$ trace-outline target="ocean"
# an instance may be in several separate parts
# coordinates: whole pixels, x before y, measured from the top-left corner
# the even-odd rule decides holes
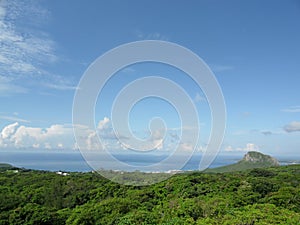
[[[0,151],[0,163],[9,163],[16,167],[39,170],[78,172],[87,172],[93,170],[84,159],[80,152],[76,151],[64,151],[58,150],[52,151],[48,150],[38,151],[27,151],[29,150],[19,151],[12,150],[10,151]],[[143,157],[139,155],[132,155],[120,154],[114,156],[124,163],[132,165],[149,165],[158,162],[166,157],[165,155],[160,156],[154,155],[151,157]],[[246,152],[220,152],[218,155],[210,166],[211,168],[228,165],[239,161]],[[181,170],[198,170],[202,154],[196,152]],[[300,155],[275,155],[274,157],[279,160],[281,165],[300,163]],[[177,168],[175,164],[173,168]]]

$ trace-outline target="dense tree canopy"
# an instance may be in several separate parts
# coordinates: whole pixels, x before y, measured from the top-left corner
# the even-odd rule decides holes
[[[197,172],[178,174],[165,181],[149,186],[138,187],[121,185],[110,181],[95,173],[70,173],[67,177],[51,172],[9,169],[0,172],[0,225],[49,224],[85,225],[100,224],[196,224],[238,224],[242,225],[259,224],[300,224],[300,165],[293,165],[274,168],[249,170],[244,172],[220,173],[213,174]]]

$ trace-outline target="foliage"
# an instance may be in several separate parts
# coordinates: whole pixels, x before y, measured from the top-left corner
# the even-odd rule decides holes
[[[9,164],[4,163],[0,163],[0,171],[6,171],[8,169],[12,169],[10,168],[14,167]]]
[[[63,224],[69,225],[116,224],[124,225],[131,224],[236,224],[244,225],[257,224],[300,224],[300,165],[253,169],[242,172],[220,173],[210,173],[192,172],[175,175],[167,180],[153,185],[140,187],[121,185],[110,181],[95,173],[70,173],[67,177],[52,172],[24,170],[20,169],[15,173],[15,168],[0,172],[0,225],[12,225],[25,224],[29,225],[48,224],[56,225]],[[142,176],[137,171],[129,176]],[[153,174],[149,178],[158,179]]]
[[[213,173],[233,172],[236,171],[243,171],[251,169],[260,168],[266,168],[270,167],[279,166],[279,162],[274,158],[268,155],[263,154],[259,152],[253,151],[249,151],[244,157],[244,158],[236,163],[220,167],[207,169],[206,172]]]

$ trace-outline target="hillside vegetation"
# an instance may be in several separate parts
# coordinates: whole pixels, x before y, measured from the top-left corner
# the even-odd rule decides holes
[[[5,170],[13,168],[13,166],[9,164],[4,163],[0,163],[0,171],[7,171]]]
[[[254,151],[249,151],[243,158],[243,159],[236,163],[225,166],[209,169],[206,170],[206,172],[222,173],[225,172],[242,171],[257,168],[266,168],[274,166],[279,166],[279,162],[274,158],[268,155],[266,155],[262,153]]]
[[[116,224],[212,224],[238,224],[242,225],[265,224],[300,224],[300,165],[253,169],[242,172],[222,173],[205,173],[197,172],[175,175],[169,179],[151,186],[138,187],[121,185],[105,179],[96,173],[70,173],[65,176],[51,172],[23,170],[16,171],[8,170],[0,173],[0,225],[24,225],[28,224],[52,225],[65,224],[69,225]]]

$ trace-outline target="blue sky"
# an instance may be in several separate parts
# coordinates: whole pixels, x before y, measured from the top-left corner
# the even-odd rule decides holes
[[[258,150],[272,154],[298,154],[300,143],[300,95],[299,91],[300,77],[300,2],[295,0],[285,1],[270,0],[264,1],[101,1],[30,1],[26,3],[12,1],[0,1],[0,128],[1,132],[0,149],[13,148],[30,148],[69,149],[74,147],[74,140],[72,130],[72,106],[74,94],[79,81],[87,67],[98,57],[113,48],[129,42],[143,40],[161,40],[173,42],[188,48],[200,56],[212,69],[222,89],[227,108],[227,126],[222,151],[237,151]],[[105,130],[100,131],[110,134],[110,108],[114,95],[127,83],[142,76],[160,75],[173,80],[183,87],[194,101],[200,115],[201,131],[201,147],[205,147],[210,130],[210,115],[208,105],[201,90],[181,72],[156,64],[146,64],[133,66],[115,75],[97,101],[95,124]],[[166,103],[149,98],[133,109],[131,117],[132,126],[138,136],[143,137],[150,118],[156,115],[163,117],[167,114],[166,122],[169,128],[177,128],[179,123],[176,111]],[[113,138],[108,138],[111,145],[117,148]]]

